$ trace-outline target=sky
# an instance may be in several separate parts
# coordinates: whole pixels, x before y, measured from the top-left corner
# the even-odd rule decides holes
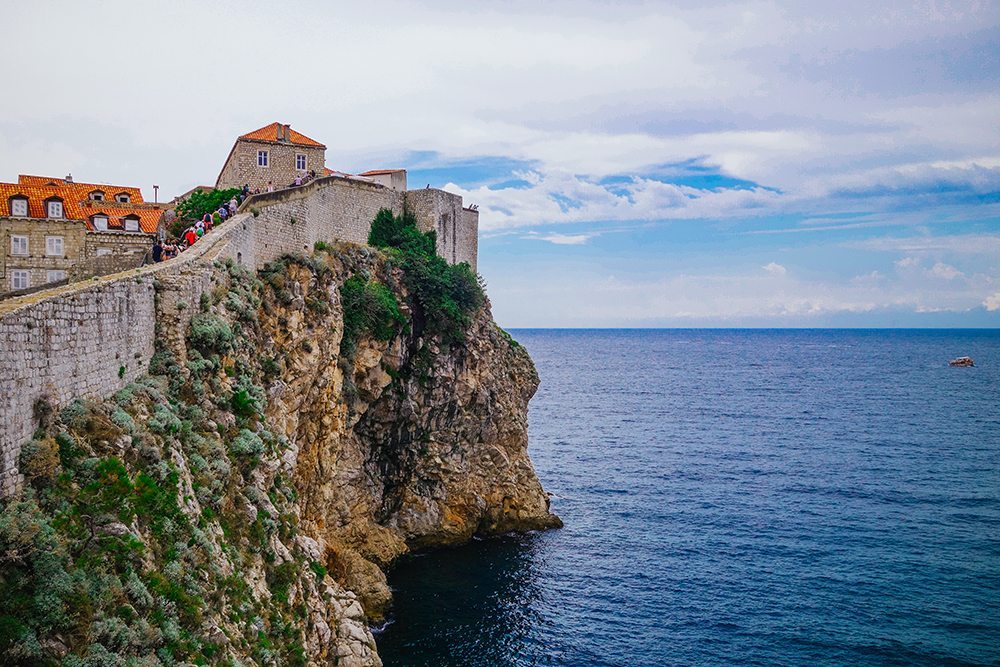
[[[407,168],[410,187],[441,186],[480,208],[479,264],[498,322],[504,327],[1000,327],[1000,2],[604,2],[294,2],[49,2],[0,3],[5,94],[0,110],[0,181],[28,173],[141,186],[147,199],[157,183],[161,200],[215,179],[236,136],[278,120],[327,145],[327,167],[349,172],[388,167]]]

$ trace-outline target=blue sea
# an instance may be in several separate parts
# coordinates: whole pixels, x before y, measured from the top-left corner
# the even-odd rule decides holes
[[[577,667],[687,665],[1000,665],[1000,330],[520,330],[511,332],[533,356],[543,383],[530,406],[530,455],[565,529],[472,542],[470,546],[409,557],[390,574],[396,600],[393,621],[377,638],[386,667],[571,665]],[[950,368],[946,361],[965,354],[975,358],[976,368]]]

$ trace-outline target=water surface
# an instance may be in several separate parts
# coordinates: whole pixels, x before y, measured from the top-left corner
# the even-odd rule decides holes
[[[663,665],[939,665],[1000,664],[1000,331],[522,330],[511,332],[532,354],[543,382],[530,410],[530,449],[537,471],[566,527],[559,531],[475,542],[467,547],[417,556],[390,575],[396,601],[395,621],[377,639],[386,666],[526,665],[620,666]],[[964,354],[976,358],[977,368],[948,368],[946,360]]]

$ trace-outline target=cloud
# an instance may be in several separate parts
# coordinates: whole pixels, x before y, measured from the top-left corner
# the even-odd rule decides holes
[[[777,192],[763,188],[701,188],[662,182],[656,179],[631,176],[623,182],[601,183],[591,178],[562,172],[536,173],[530,187],[512,187],[493,189],[486,185],[469,189],[450,182],[444,188],[462,196],[466,202],[479,204],[480,228],[485,231],[563,223],[641,221],[676,219],[711,219],[763,215],[775,207],[781,197]]]
[[[905,257],[901,259],[894,262],[894,265],[899,269],[905,270],[917,267],[920,263],[919,259],[915,257]]]
[[[1000,291],[998,291],[989,296],[984,300],[982,304],[988,311],[993,312],[1000,310]]]
[[[929,272],[932,276],[946,280],[954,280],[955,278],[964,277],[963,273],[952,266],[938,261],[930,270]]]
[[[549,242],[558,245],[582,245],[595,236],[594,234],[584,234],[568,235],[553,233],[545,235],[525,237]]]
[[[944,252],[951,254],[966,255],[1000,255],[1000,234],[955,234],[951,235],[890,238],[886,237],[868,239],[842,244],[846,247],[877,251],[929,254]],[[908,257],[908,261],[917,262],[916,257]]]
[[[736,326],[764,324],[806,326],[819,326],[844,316],[870,319],[880,314],[893,318],[902,314],[951,314],[959,318],[976,309],[1000,312],[1000,295],[992,278],[976,275],[965,280],[943,280],[918,272],[902,277],[871,275],[847,282],[818,278],[801,278],[788,272],[776,283],[774,273],[750,267],[733,271],[675,273],[646,278],[622,275],[604,275],[589,267],[577,267],[557,273],[531,273],[531,279],[524,277],[490,282],[497,319],[510,326]]]
[[[772,275],[777,276],[785,276],[787,273],[787,269],[783,265],[776,263],[773,261],[762,267],[766,272]]]

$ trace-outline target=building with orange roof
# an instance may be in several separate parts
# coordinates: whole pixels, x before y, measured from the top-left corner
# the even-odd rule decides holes
[[[216,188],[223,189],[249,185],[251,191],[265,191],[271,188],[278,189],[292,184],[297,177],[304,177],[310,173],[323,174],[325,169],[325,145],[291,129],[290,125],[275,122],[237,137],[216,182]]]
[[[397,191],[405,192],[407,188],[406,169],[380,169],[378,170],[371,170],[361,173],[360,176],[370,178],[375,182]]]
[[[163,208],[144,201],[139,187],[77,182],[70,176],[61,178],[20,174],[17,183],[0,182],[0,293],[30,289],[51,283],[121,270],[140,264],[151,247],[163,215]]]

